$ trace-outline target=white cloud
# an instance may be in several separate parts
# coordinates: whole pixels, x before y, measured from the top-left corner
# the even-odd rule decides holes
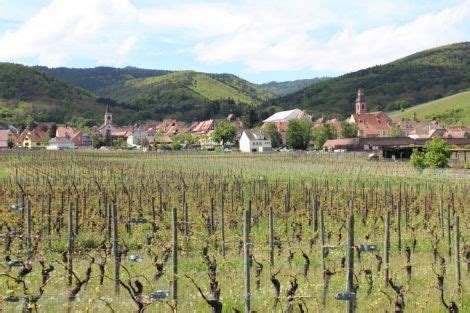
[[[342,31],[333,36],[329,40],[321,42],[308,35],[317,25],[310,25],[301,19],[290,19],[289,15],[278,17],[277,21],[263,23],[263,27],[258,27],[257,23],[250,23],[248,27],[212,40],[207,40],[196,45],[194,50],[200,60],[204,62],[222,63],[227,62],[242,62],[251,70],[256,72],[303,69],[308,68],[315,71],[330,71],[345,72],[360,69],[368,66],[385,63],[414,52],[444,44],[467,40],[470,35],[470,2],[466,1],[461,4],[435,13],[425,14],[401,26],[393,25],[374,27],[361,31],[354,31],[354,26]],[[277,26],[281,24],[293,26],[293,31],[287,31]]]
[[[136,23],[136,10],[127,0],[117,0],[113,1],[99,0],[66,1],[54,0],[26,22],[17,30],[6,32],[0,39],[0,59],[12,60],[30,57],[36,57],[40,64],[55,66],[66,64],[76,58],[85,58],[104,61],[109,64],[116,64],[129,52],[136,41],[134,35]]]
[[[158,51],[165,51],[170,46],[177,46],[177,51],[188,58],[193,57],[203,63],[212,64],[240,63],[252,72],[306,70],[327,72],[344,72],[390,61],[413,52],[447,43],[467,40],[470,34],[470,23],[465,23],[470,17],[470,0],[465,0],[446,9],[432,10],[435,0],[417,5],[405,0],[366,0],[356,3],[338,0],[324,1],[299,0],[279,1],[257,0],[240,0],[236,2],[190,2],[182,3],[172,2],[164,4],[150,2],[151,7],[140,8],[127,0],[91,0],[73,1],[54,0],[50,3],[16,29],[5,32],[0,38],[0,59],[7,60],[35,59],[38,63],[51,66],[74,64],[75,60],[86,60],[99,64],[121,66],[131,61],[137,46],[143,51],[148,50],[154,54]],[[176,64],[166,65],[162,58],[162,68]]]

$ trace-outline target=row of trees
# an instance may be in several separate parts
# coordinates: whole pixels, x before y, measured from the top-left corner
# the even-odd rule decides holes
[[[346,138],[352,138],[357,136],[357,126],[354,124],[343,123],[341,132],[338,133],[336,129],[330,124],[325,124],[314,128],[311,121],[303,119],[294,119],[289,122],[287,132],[286,130],[285,138],[287,146],[294,149],[306,149],[312,141],[317,149],[321,149],[325,142],[330,139],[335,139],[339,137]],[[282,145],[282,137],[275,124],[271,123],[266,126],[266,131],[271,138],[273,148],[276,148]]]

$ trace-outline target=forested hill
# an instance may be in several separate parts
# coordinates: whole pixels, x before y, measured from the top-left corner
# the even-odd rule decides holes
[[[97,115],[103,111],[104,105],[97,104],[95,95],[79,88],[73,87],[51,76],[26,66],[8,63],[0,63],[0,124],[6,125],[11,124],[19,126],[29,123],[33,121],[39,122],[48,121],[63,122],[78,118],[89,118],[91,124]]]
[[[210,74],[191,71],[177,71],[173,72],[156,70],[148,70],[128,67],[121,69],[105,67],[101,67],[90,69],[56,68],[37,67],[37,69],[52,75],[65,82],[93,92],[104,101],[114,106],[138,111],[138,120],[167,118],[171,117],[187,121],[206,119],[216,117],[223,117],[233,112],[240,115],[246,105],[257,105],[275,97],[272,93],[258,86],[231,74]]]
[[[268,83],[260,84],[259,86],[271,92],[276,95],[282,96],[293,93],[308,87],[316,83],[329,79],[328,77],[320,77],[322,78],[304,79],[289,81],[279,82],[273,81]]]
[[[81,68],[65,68],[67,67],[50,68],[42,66],[36,66],[33,68],[51,75],[69,84],[83,88],[97,94],[105,94],[120,86],[126,81],[130,79],[137,79],[165,75],[173,72],[172,71],[143,69],[134,67],[117,68],[109,67]]]
[[[317,83],[301,91],[268,101],[265,105],[265,110],[273,107],[284,108],[300,107],[307,110],[316,117],[323,115],[328,115],[340,117],[344,117],[353,112],[357,88],[364,88],[368,105],[371,110],[391,110],[408,107],[457,93],[470,88],[470,42],[465,42],[440,47],[417,53],[384,65],[376,66]]]

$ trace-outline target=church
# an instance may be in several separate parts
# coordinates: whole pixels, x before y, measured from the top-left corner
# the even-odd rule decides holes
[[[392,121],[384,112],[380,111],[372,112],[368,112],[367,105],[365,98],[364,90],[360,88],[357,93],[357,97],[355,103],[355,113],[349,118],[348,122],[352,124],[356,124],[358,128],[358,137],[387,137],[392,127]]]
[[[116,126],[113,122],[112,114],[109,109],[109,106],[106,106],[106,111],[104,115],[104,123],[100,126],[97,128],[97,132],[101,134],[102,137],[105,137],[107,132],[109,131],[110,136],[114,138],[122,137],[125,138],[128,131],[128,130],[122,127],[120,127]]]

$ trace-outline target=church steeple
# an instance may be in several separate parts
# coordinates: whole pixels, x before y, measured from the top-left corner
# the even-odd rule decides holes
[[[112,114],[109,109],[109,105],[107,105],[105,114],[104,115],[104,123],[107,124],[111,124],[112,122]]]
[[[357,92],[357,96],[355,104],[356,104],[356,114],[367,113],[367,106],[365,98],[364,91],[361,87]]]

